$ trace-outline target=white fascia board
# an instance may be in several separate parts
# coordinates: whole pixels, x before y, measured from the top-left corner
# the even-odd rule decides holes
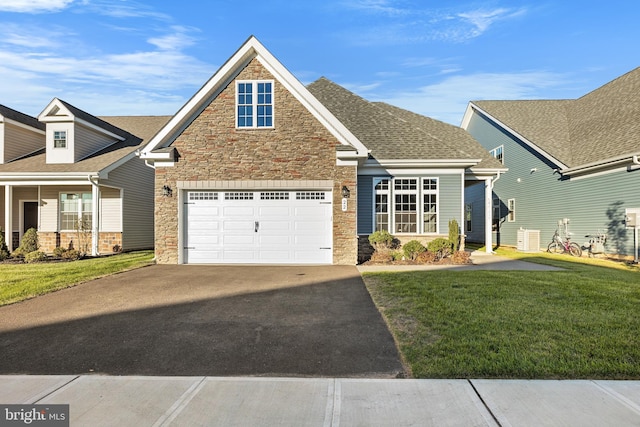
[[[634,157],[637,157],[640,153],[630,153],[590,163],[571,168],[561,169],[558,171],[563,175],[570,175],[568,176],[591,173],[604,169],[620,165],[626,163],[634,163]]]
[[[511,128],[499,120],[476,105],[470,102],[468,106],[461,126],[466,130],[473,113],[479,112],[480,114],[485,116],[502,128],[520,140],[529,147],[551,162],[559,166],[560,169],[564,169],[568,167],[556,158]],[[469,111],[470,109],[475,111]]]
[[[140,152],[140,158],[152,160],[155,156],[152,151],[164,145],[176,134],[178,129],[193,118],[202,107],[202,103],[209,99],[215,98],[220,91],[230,83],[231,77],[236,75],[252,58],[257,58],[266,69],[299,101],[343,144],[352,146],[357,149],[358,156],[366,157],[368,153],[366,147],[313,96],[253,35],[205,84],[148,143]]]
[[[378,164],[384,167],[412,167],[410,168],[421,167],[430,168],[437,167],[455,167],[464,168],[473,166],[479,163],[483,159],[381,159],[371,163]]]
[[[45,123],[50,122],[56,122],[69,121],[74,119],[74,115],[62,104],[58,98],[54,98],[43,110],[37,117],[38,120]],[[48,115],[48,113],[56,106],[63,114]]]
[[[70,173],[6,173],[0,174],[0,185],[12,185],[16,186],[25,185],[82,185],[89,184],[89,177],[94,176],[101,177],[98,172],[84,172],[80,173],[76,172]]]
[[[39,134],[44,135],[46,134],[45,130],[38,129],[20,122],[11,119],[5,118],[1,119],[0,118],[0,123],[4,122],[6,124],[10,124],[10,125],[22,128]]]

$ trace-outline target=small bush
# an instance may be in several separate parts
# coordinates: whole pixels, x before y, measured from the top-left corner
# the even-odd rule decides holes
[[[448,239],[442,238],[437,238],[432,241],[428,243],[427,248],[430,252],[432,252],[436,255],[437,261],[448,256],[451,254],[451,247],[452,247],[451,243]]]
[[[377,231],[373,233],[368,237],[370,243],[376,251],[383,250],[387,250],[391,248],[393,241],[393,236],[387,231]]]
[[[393,251],[391,254],[392,257],[394,261],[399,261],[403,260],[404,256],[404,253],[401,251]]]
[[[415,261],[420,264],[429,264],[433,263],[437,261],[435,252],[425,251],[418,255]]]
[[[37,230],[34,228],[29,228],[24,234],[20,246],[14,251],[14,255],[19,256],[25,256],[28,254],[39,250],[39,244]]]
[[[62,258],[64,253],[68,250],[67,249],[63,247],[55,247],[53,251],[53,255],[58,258]]]
[[[406,258],[415,261],[418,255],[427,250],[418,240],[412,240],[403,245],[403,251]]]
[[[29,263],[42,262],[47,260],[47,256],[44,252],[38,251],[33,251],[24,255],[24,259],[26,263]]]
[[[3,261],[9,258],[10,254],[7,246],[5,240],[5,236],[4,232],[0,231],[0,261]]]
[[[452,250],[454,253],[458,251],[460,242],[460,232],[459,225],[456,219],[451,219],[448,224],[449,228],[449,240],[452,246]]]
[[[61,258],[65,260],[71,260],[69,261],[77,260],[81,258],[81,254],[78,250],[72,249],[64,251],[61,255]]]

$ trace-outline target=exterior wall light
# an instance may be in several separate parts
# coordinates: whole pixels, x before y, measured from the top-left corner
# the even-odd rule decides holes
[[[172,189],[168,185],[164,185],[162,188],[162,195],[165,197],[171,197],[172,195]]]
[[[342,197],[345,198],[349,198],[350,196],[350,191],[347,186],[343,186],[342,189]]]

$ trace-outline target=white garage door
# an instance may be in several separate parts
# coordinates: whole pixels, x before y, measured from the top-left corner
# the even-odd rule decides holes
[[[282,264],[290,263],[317,264],[332,264],[332,193],[327,191],[189,191],[185,195],[185,229],[183,259],[185,263],[253,263]]]

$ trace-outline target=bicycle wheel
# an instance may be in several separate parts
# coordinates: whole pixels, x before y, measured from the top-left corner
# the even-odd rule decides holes
[[[580,257],[582,254],[582,250],[578,244],[574,242],[571,242],[569,246],[569,251],[572,256]]]
[[[559,254],[563,252],[563,247],[556,242],[552,242],[548,245],[547,252],[552,253]]]

